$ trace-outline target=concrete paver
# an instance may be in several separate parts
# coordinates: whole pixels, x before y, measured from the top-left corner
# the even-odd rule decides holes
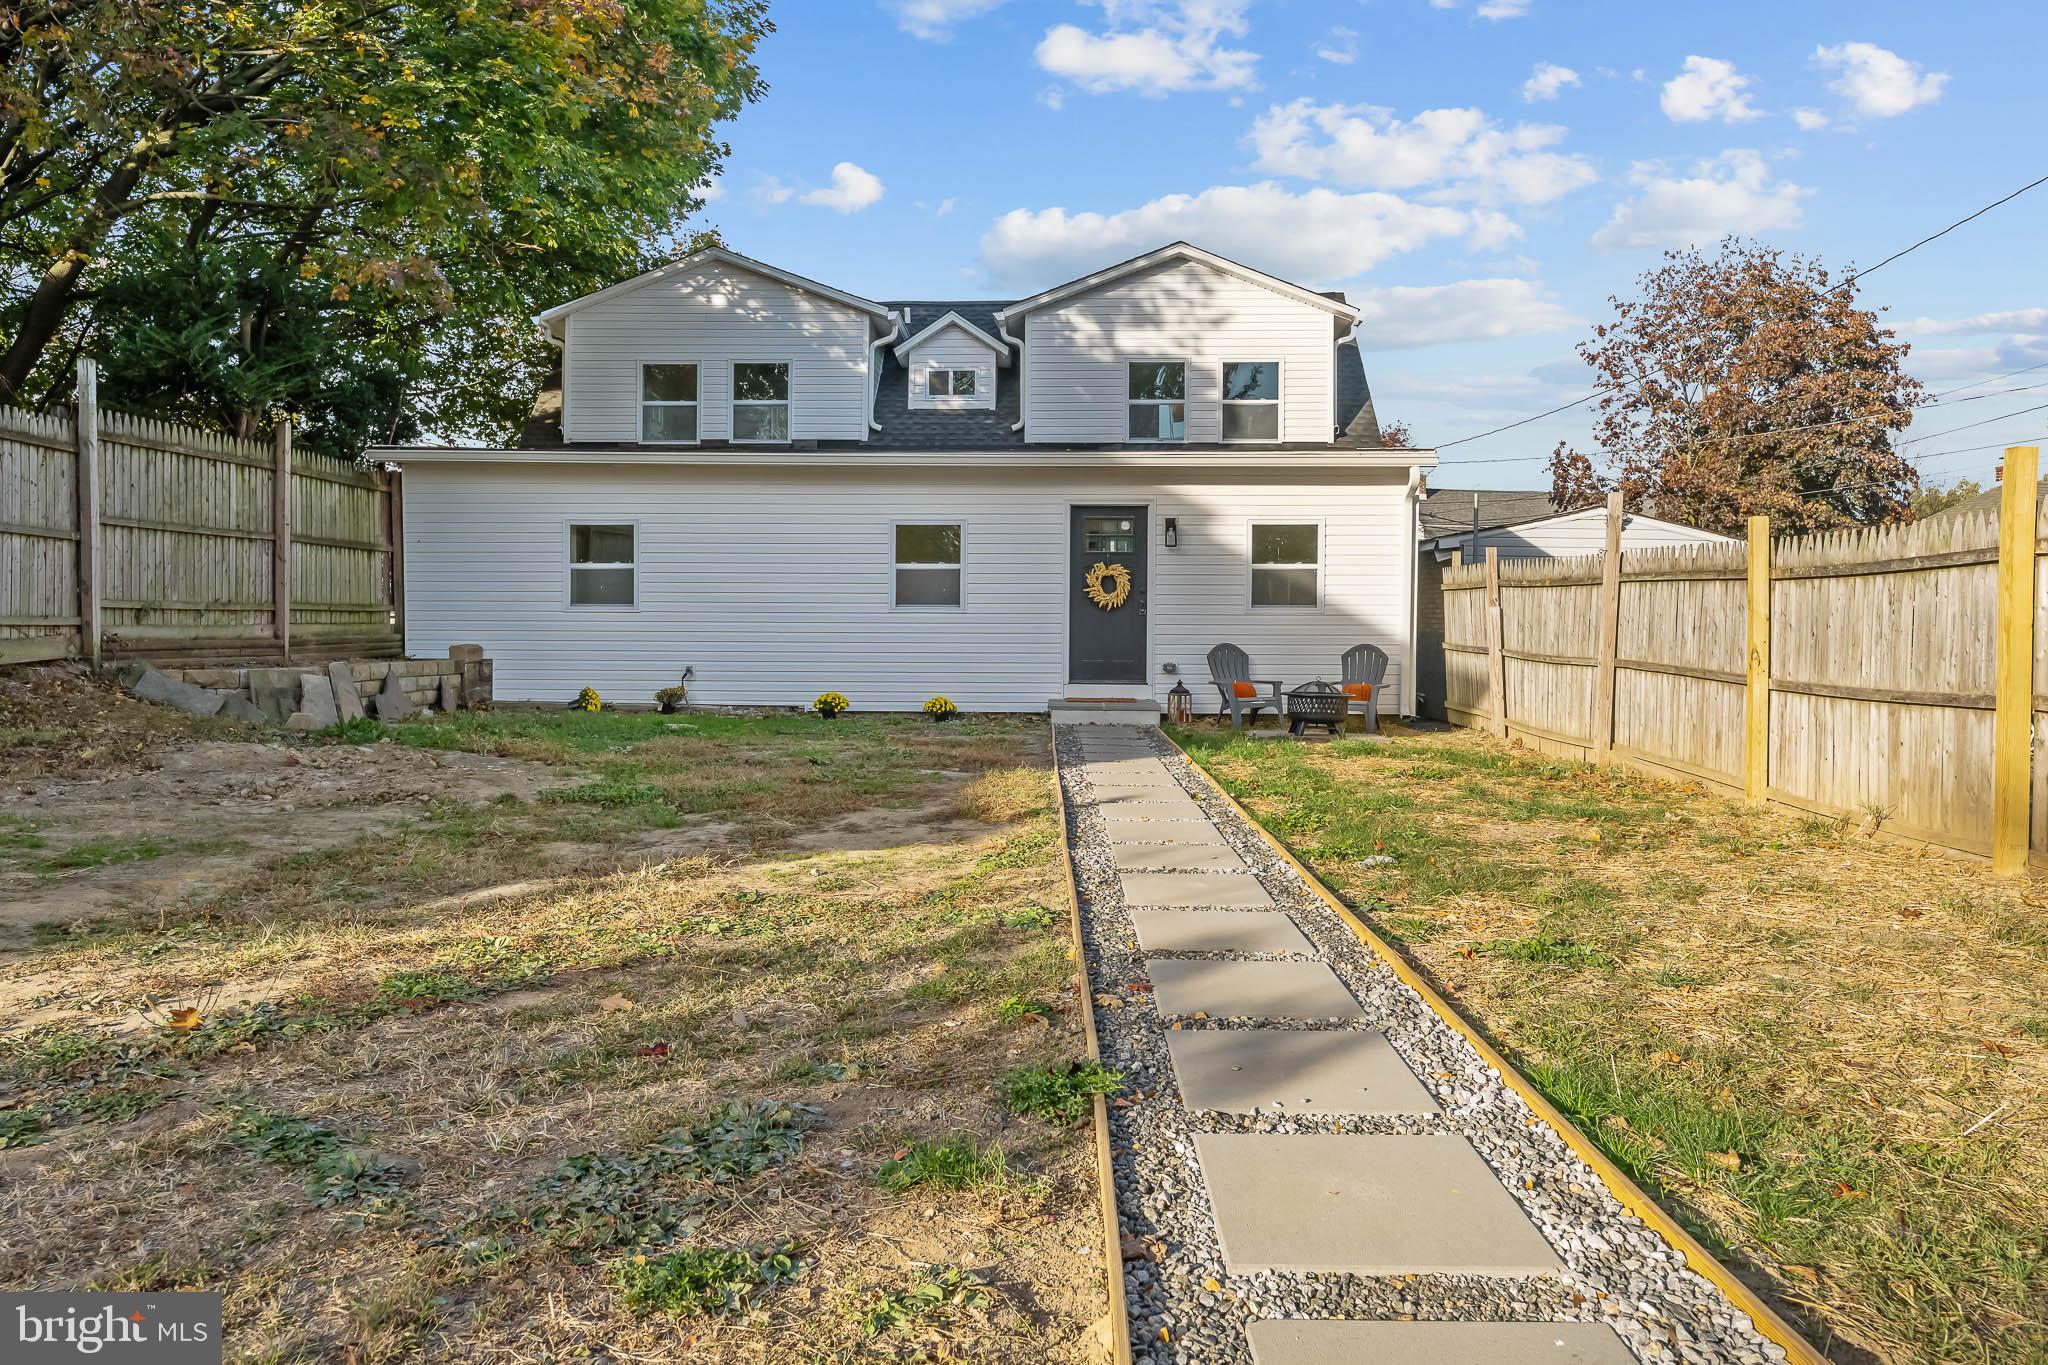
[[[1259,1111],[1299,1114],[1434,1114],[1439,1107],[1380,1032],[1237,1029],[1168,1032],[1166,1041],[1184,1102],[1190,1107],[1240,1113]]]
[[[1245,1134],[1197,1134],[1198,1158],[1208,1186],[1226,1265],[1235,1270],[1337,1271],[1368,1275],[1443,1273],[1511,1276],[1544,1274],[1562,1268],[1554,1252],[1465,1138],[1453,1135]]]
[[[1119,848],[1158,844],[1209,847],[1227,850],[1229,846],[1220,832],[1207,820],[1187,819],[1153,819],[1134,813],[1113,822],[1106,811],[1104,817],[1105,834],[1113,852]],[[1125,807],[1127,811],[1140,808]]]
[[[1234,1017],[1289,1019],[1362,1018],[1363,1009],[1326,964],[1319,962],[1149,959],[1147,965],[1158,1008],[1165,1015],[1189,1015],[1200,1012],[1213,1018]]]
[[[1248,1326],[1254,1365],[1432,1365],[1633,1365],[1636,1359],[1612,1329],[1602,1323],[1397,1322],[1306,1320],[1263,1320]]]
[[[1126,872],[1120,875],[1126,902],[1133,907],[1182,908],[1268,908],[1274,902],[1256,878],[1247,873]]]
[[[1139,945],[1145,950],[1167,952],[1219,952],[1308,955],[1314,948],[1287,916],[1277,911],[1243,910],[1138,910],[1130,911]]]
[[[1157,844],[1112,840],[1110,848],[1112,864],[1121,872],[1135,871],[1214,872],[1245,872],[1249,870],[1237,853],[1221,842],[1198,844]]]

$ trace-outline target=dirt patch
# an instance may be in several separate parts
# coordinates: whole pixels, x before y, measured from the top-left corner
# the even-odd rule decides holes
[[[344,845],[415,822],[437,800],[481,805],[509,795],[525,801],[564,781],[564,773],[543,764],[460,752],[435,752],[394,744],[306,746],[215,739],[156,751],[137,768],[85,761],[68,774],[50,773],[0,785],[0,810],[9,813],[0,834],[0,946],[24,941],[36,924],[66,924],[112,913],[163,913],[211,891],[225,876],[274,857]]]

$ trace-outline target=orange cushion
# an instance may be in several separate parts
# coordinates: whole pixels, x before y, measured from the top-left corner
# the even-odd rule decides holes
[[[1255,698],[1258,694],[1258,690],[1252,683],[1240,681],[1231,683],[1232,692],[1235,697],[1242,699]]]
[[[1363,701],[1370,700],[1373,695],[1373,685],[1366,683],[1343,683],[1342,689],[1346,696],[1354,700]]]

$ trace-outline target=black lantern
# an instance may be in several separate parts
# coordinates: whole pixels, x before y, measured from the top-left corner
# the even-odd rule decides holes
[[[1177,517],[1165,517],[1163,525],[1163,544],[1165,548],[1176,548],[1178,539]]]
[[[1192,694],[1183,681],[1178,681],[1168,693],[1167,718],[1171,724],[1189,724],[1192,720]]]

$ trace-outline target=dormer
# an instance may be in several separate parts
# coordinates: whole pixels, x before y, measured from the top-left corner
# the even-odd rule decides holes
[[[1009,348],[954,310],[947,309],[894,348],[894,354],[908,375],[907,403],[912,411],[993,410],[997,407],[998,370],[1011,364]],[[909,325],[916,326],[920,320],[913,316]]]

